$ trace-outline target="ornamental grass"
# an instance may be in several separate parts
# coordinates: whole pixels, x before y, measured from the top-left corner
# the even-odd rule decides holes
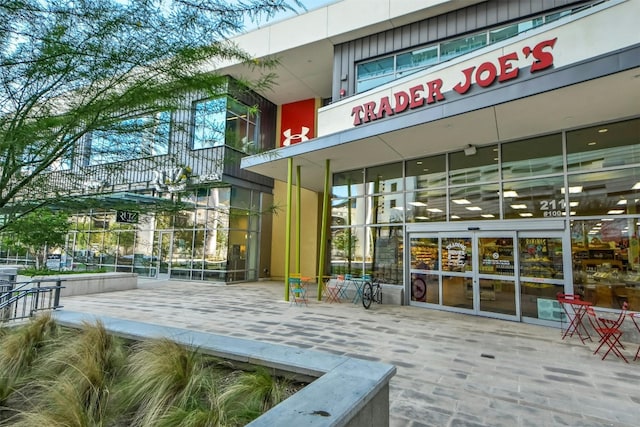
[[[244,426],[304,386],[273,375],[266,368],[238,369],[230,362],[202,353],[197,349],[185,347],[167,339],[156,339],[133,342],[109,334],[102,323],[84,323],[80,329],[62,328],[50,315],[42,315],[21,326],[0,328],[0,426],[15,426],[84,427],[88,426],[167,427]]]

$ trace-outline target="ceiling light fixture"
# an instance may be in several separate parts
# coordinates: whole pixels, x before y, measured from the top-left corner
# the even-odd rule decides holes
[[[583,187],[581,186],[570,186],[569,189],[569,193],[572,194],[581,193],[583,189]],[[561,190],[561,194],[565,194],[565,187],[562,187]]]

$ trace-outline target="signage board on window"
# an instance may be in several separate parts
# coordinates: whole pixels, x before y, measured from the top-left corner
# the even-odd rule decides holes
[[[138,224],[139,214],[138,212],[126,211],[117,211],[116,218],[116,222],[120,223],[133,224]]]

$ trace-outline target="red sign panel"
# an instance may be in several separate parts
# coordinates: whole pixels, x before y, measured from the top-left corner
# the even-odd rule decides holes
[[[316,129],[315,121],[316,115],[316,99],[308,99],[287,104],[283,104],[281,108],[281,130],[279,146],[283,147],[306,141],[315,137]]]

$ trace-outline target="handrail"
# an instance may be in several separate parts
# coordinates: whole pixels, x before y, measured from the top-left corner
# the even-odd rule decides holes
[[[60,291],[64,288],[62,279],[51,279],[45,280],[40,279],[26,282],[16,282],[0,281],[0,323],[5,322],[33,317],[36,312],[46,310],[54,310],[63,307],[60,304]],[[48,283],[50,282],[55,284],[42,286],[42,283]]]

